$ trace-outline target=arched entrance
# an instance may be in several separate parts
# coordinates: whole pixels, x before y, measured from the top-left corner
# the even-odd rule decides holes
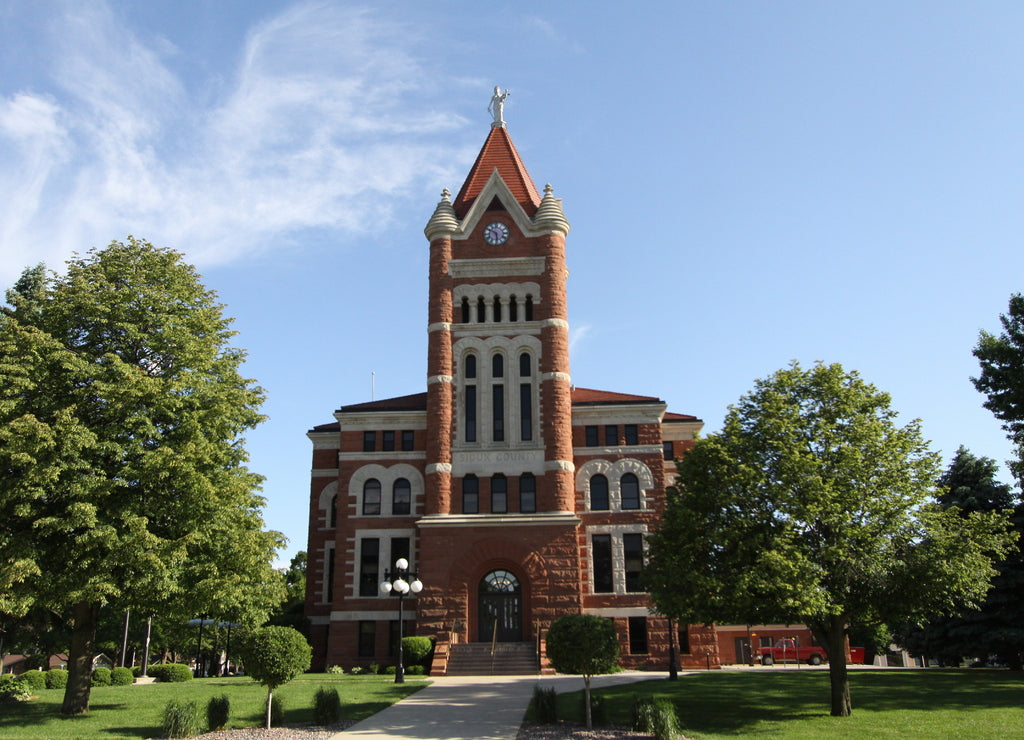
[[[523,640],[522,617],[522,588],[516,576],[507,570],[494,570],[485,575],[480,582],[478,594],[478,641],[488,642],[493,639],[499,642],[519,642]]]

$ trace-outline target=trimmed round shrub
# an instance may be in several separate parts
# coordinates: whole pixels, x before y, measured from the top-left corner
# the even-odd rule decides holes
[[[426,675],[427,671],[426,667],[422,665],[413,665],[406,668],[405,672],[410,675]]]
[[[162,722],[162,736],[166,738],[185,738],[200,734],[201,728],[199,709],[194,701],[171,700],[165,706]]]
[[[228,721],[230,713],[230,699],[226,694],[219,697],[211,697],[207,706],[207,719],[208,729],[212,731],[221,729],[225,727]]]
[[[66,688],[68,677],[68,671],[64,669],[51,669],[45,672],[45,684],[47,689],[61,689]]]
[[[134,676],[131,669],[127,667],[118,667],[111,670],[111,685],[118,686],[132,685],[134,682]]]
[[[107,686],[111,685],[111,679],[112,673],[111,669],[101,666],[100,666],[93,669],[91,681],[92,686]]]
[[[17,680],[21,682],[31,690],[36,691],[42,690],[46,688],[46,677],[44,672],[35,670],[29,670],[17,676]]]
[[[340,698],[337,689],[332,688],[320,687],[315,694],[313,712],[315,725],[328,726],[338,722],[341,716],[342,707]]]
[[[432,638],[424,636],[411,636],[402,638],[402,647],[404,662],[407,666],[416,665],[427,665],[427,661],[431,658],[434,646],[434,642]]]
[[[380,667],[379,671],[379,675],[395,675],[397,672],[397,666],[393,665],[389,665]]]
[[[159,681],[166,682],[182,682],[192,680],[193,676],[192,671],[188,666],[181,664],[167,663],[149,667],[148,674]]]
[[[10,674],[0,675],[0,704],[29,701],[31,699],[30,688],[25,682],[19,680],[14,676]]]

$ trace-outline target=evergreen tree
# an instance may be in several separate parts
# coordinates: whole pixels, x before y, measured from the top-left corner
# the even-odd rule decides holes
[[[7,295],[8,306],[0,310],[0,522],[0,613],[17,616],[42,607],[64,615],[70,628],[69,678],[62,710],[70,714],[88,711],[92,655],[101,606],[123,615],[125,609],[181,618],[207,612],[260,623],[283,597],[283,580],[270,566],[281,535],[263,529],[259,476],[247,470],[243,434],[261,421],[262,389],[239,373],[245,354],[228,343],[234,333],[214,295],[177,253],[132,238],[70,260],[65,275],[48,275],[40,266],[27,271]]]

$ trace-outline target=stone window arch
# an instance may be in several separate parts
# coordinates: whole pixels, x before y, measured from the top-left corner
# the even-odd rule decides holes
[[[332,481],[320,492],[318,500],[318,507],[322,513],[324,525],[329,528],[335,528],[337,520],[337,499],[338,485],[337,481]],[[332,519],[332,510],[334,515]]]
[[[358,469],[349,480],[348,489],[351,510],[355,516],[383,517],[415,515],[422,510],[422,504],[424,493],[424,480],[419,470],[406,462],[387,467],[377,464],[369,464]],[[379,514],[368,513],[365,492],[366,484],[371,480],[376,481],[380,488]],[[401,501],[403,497],[395,497],[396,484],[401,491],[405,485],[398,482],[404,479],[408,484],[408,514],[400,513],[405,508],[400,506],[399,511],[395,511],[396,500]],[[373,509],[371,497],[369,509]],[[371,484],[371,496],[374,488]]]
[[[608,487],[609,511],[616,512],[627,510],[646,510],[648,494],[654,487],[654,477],[649,468],[641,461],[631,458],[623,458],[613,462],[605,460],[590,460],[578,469],[576,477],[576,489],[584,494],[584,508],[588,511],[597,511],[592,504],[591,479],[599,474],[607,477]],[[625,500],[623,496],[623,482],[625,478]]]

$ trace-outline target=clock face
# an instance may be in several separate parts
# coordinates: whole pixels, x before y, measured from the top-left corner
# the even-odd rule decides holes
[[[484,228],[483,234],[487,243],[493,246],[501,245],[508,240],[510,234],[509,229],[505,224],[498,222],[492,222]]]

